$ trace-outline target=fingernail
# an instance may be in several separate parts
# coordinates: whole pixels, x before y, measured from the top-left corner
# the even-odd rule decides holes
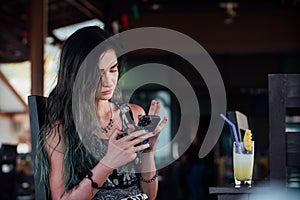
[[[156,135],[158,133],[154,131],[153,133],[152,131],[153,135]]]

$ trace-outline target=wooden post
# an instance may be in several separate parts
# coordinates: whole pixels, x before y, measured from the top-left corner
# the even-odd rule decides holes
[[[43,71],[44,63],[44,44],[45,38],[47,31],[46,32],[47,22],[47,0],[30,0],[30,29],[29,33],[30,45],[30,50],[31,72],[31,94],[38,95],[43,95],[44,79],[44,69]]]

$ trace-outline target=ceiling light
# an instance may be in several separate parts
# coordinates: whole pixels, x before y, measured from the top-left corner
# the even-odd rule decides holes
[[[62,41],[66,40],[69,36],[77,30],[86,26],[98,26],[103,29],[104,29],[104,23],[101,21],[97,19],[93,19],[91,20],[90,20],[78,23],[63,27],[58,28],[53,30],[53,34],[60,40]]]
[[[154,3],[153,5],[152,3],[151,9],[155,11],[156,11],[162,8],[163,7],[159,4],[158,3]]]

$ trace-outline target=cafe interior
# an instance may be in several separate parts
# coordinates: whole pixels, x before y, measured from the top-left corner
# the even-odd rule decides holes
[[[200,53],[189,51],[189,46],[183,43],[181,51],[186,57],[171,50],[181,38],[167,43],[171,48],[141,48],[126,53],[126,62],[125,73],[141,65],[152,63],[160,64],[174,70],[182,76],[185,82],[166,74],[154,74],[152,83],[137,86],[136,79],[128,79],[122,89],[128,102],[140,104],[146,111],[152,98],[162,102],[163,114],[169,117],[168,123],[161,133],[155,154],[159,182],[157,199],[195,200],[226,199],[273,199],[272,195],[282,199],[298,199],[300,195],[300,31],[300,0],[102,0],[2,0],[0,4],[0,166],[0,200],[21,200],[45,199],[43,192],[44,186],[39,183],[35,170],[36,124],[36,107],[29,106],[28,97],[42,96],[47,97],[55,85],[59,64],[60,51],[65,40],[73,32],[83,26],[96,25],[113,34],[118,34],[139,28],[153,27],[160,28],[171,33],[182,35],[202,47],[202,55],[207,56],[212,64],[206,70],[190,62],[187,55]],[[238,135],[241,139],[245,134],[246,129],[251,130],[255,150],[251,185],[236,188],[233,161],[233,143]],[[150,38],[146,34],[138,36],[137,40],[160,40],[159,35]],[[188,84],[193,92],[189,95],[182,90],[184,84]],[[218,76],[204,74],[213,68]],[[187,107],[181,103],[190,104],[194,99],[196,107]],[[220,113],[224,115],[234,126],[221,118]],[[279,193],[286,196],[274,195],[274,191]],[[137,88],[133,93],[125,92]],[[163,79],[161,83],[154,80]],[[188,145],[183,144],[188,139]],[[185,95],[182,101],[181,94]]]

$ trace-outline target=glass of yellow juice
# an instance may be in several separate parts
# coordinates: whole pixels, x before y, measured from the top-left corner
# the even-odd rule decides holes
[[[243,142],[239,142],[240,150],[238,150],[235,141],[233,144],[233,168],[235,183],[235,187],[241,187],[242,185],[246,185],[251,188],[253,170],[254,160],[254,141],[251,141],[251,149],[247,150],[244,146]]]

